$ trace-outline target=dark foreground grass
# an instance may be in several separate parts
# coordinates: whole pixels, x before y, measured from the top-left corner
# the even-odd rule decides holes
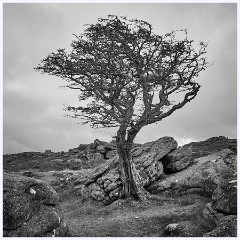
[[[166,226],[171,223],[179,223],[188,226],[184,233],[186,237],[201,237],[205,233],[210,231],[202,216],[202,212],[206,204],[211,201],[209,198],[192,194],[192,195],[164,197],[155,195],[152,199],[147,202],[140,202],[123,200],[119,200],[108,206],[104,206],[95,201],[87,201],[83,203],[81,199],[73,198],[62,200],[61,205],[65,217],[65,221],[68,225],[72,236],[77,237],[161,237]]]

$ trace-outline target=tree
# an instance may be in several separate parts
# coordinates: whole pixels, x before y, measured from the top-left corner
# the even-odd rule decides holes
[[[69,54],[63,49],[59,49],[54,53],[49,54],[35,69],[41,72],[60,77],[68,81],[67,87],[79,91],[79,99],[82,104],[81,106],[68,106],[67,109],[72,113],[72,117],[84,119],[84,123],[89,123],[94,127],[118,127],[116,139],[120,170],[123,187],[123,196],[128,197],[140,198],[144,192],[142,187],[136,179],[136,172],[132,163],[131,150],[135,137],[144,126],[160,121],[195,98],[201,86],[193,80],[210,65],[203,56],[206,52],[207,44],[200,42],[197,51],[193,46],[195,41],[187,39],[187,30],[174,31],[162,36],[153,33],[151,25],[145,21],[110,15],[106,19],[100,18],[97,23],[88,25],[83,34],[79,36],[73,35],[77,38],[71,44],[72,49]],[[177,40],[175,35],[181,31],[184,36],[184,40]]]

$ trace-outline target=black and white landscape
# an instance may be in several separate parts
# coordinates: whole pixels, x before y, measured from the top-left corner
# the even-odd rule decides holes
[[[231,3],[76,3],[72,4],[54,3],[3,3],[3,236],[18,237],[237,237],[237,3]]]

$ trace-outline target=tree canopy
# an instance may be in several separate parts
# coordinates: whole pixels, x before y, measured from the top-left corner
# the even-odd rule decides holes
[[[72,112],[72,117],[84,119],[84,123],[89,123],[95,127],[109,127],[124,126],[128,128],[139,128],[157,122],[170,115],[176,110],[182,107],[196,96],[201,86],[195,80],[198,75],[210,65],[204,56],[207,44],[200,41],[197,51],[193,46],[194,41],[188,39],[187,30],[174,31],[161,36],[153,33],[151,25],[145,21],[110,15],[105,19],[100,18],[97,23],[88,25],[83,34],[77,36],[71,45],[72,49],[68,54],[65,49],[59,49],[54,53],[49,54],[35,69],[39,71],[60,77],[68,81],[68,88],[79,90],[80,106],[68,106],[68,110]],[[178,40],[175,35],[181,31],[184,35],[184,39]],[[174,97],[177,93],[182,97],[177,103]]]

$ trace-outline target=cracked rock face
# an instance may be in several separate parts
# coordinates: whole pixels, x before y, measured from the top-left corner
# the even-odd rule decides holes
[[[9,174],[5,173],[3,177],[3,236],[8,237],[39,237],[66,236],[68,230],[66,225],[63,221],[63,216],[60,209],[58,195],[55,190],[44,181],[26,177],[13,174]]]
[[[177,148],[178,145],[176,141],[171,137],[164,137],[157,140],[157,141],[146,143],[139,147],[134,148],[133,151],[133,161],[142,179],[143,185],[145,187],[149,185],[151,183],[157,180],[163,173],[163,165],[161,161],[162,158],[173,150]]]
[[[81,194],[86,198],[90,198],[107,203],[111,202],[119,198],[122,186],[122,185],[118,170],[118,155],[115,155],[114,157],[108,160],[104,163],[93,169],[88,175],[87,179],[83,182],[76,181],[83,185],[82,188],[77,186],[79,184],[75,184],[76,188],[81,189]],[[134,147],[132,150],[134,168],[140,174],[140,179],[138,179],[143,185],[145,187],[159,178],[163,173],[163,166],[161,161],[161,158],[173,150],[177,148],[177,142],[171,137],[164,137],[155,141],[143,144],[143,145]]]
[[[159,193],[166,190],[170,191],[183,192],[187,190],[195,189],[199,189],[199,191],[202,191],[207,194],[212,195],[217,186],[221,186],[228,182],[232,180],[232,176],[236,173],[236,167],[237,157],[235,153],[228,149],[225,149],[216,153],[196,159],[191,163],[192,165],[183,170],[164,177],[152,183],[148,188],[148,190],[154,193]]]
[[[175,150],[163,157],[162,162],[164,166],[164,169],[166,173],[170,173],[177,172],[188,167],[192,160],[192,151],[190,147],[188,148],[183,148],[183,147]]]
[[[213,201],[213,208],[218,211],[227,214],[237,215],[237,189],[236,182],[231,182],[230,180],[230,182],[227,186],[221,187],[223,186],[218,186],[215,190],[212,197]]]

